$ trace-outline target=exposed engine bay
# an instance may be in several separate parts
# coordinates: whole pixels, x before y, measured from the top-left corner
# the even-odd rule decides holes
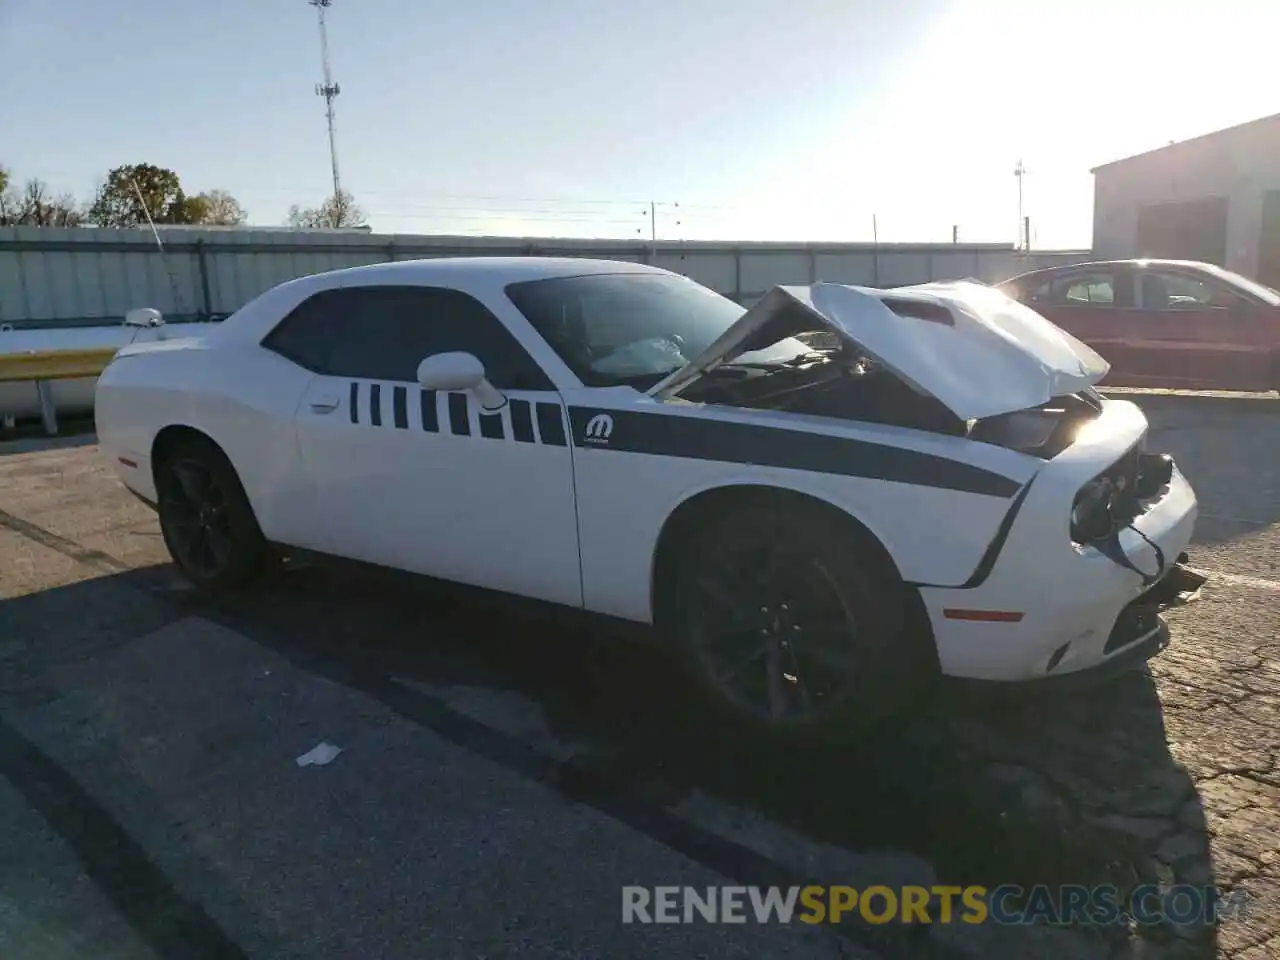
[[[686,398],[695,402],[730,405],[752,409],[775,410],[906,427],[998,445],[1049,460],[1070,445],[1081,426],[1098,416],[1102,409],[1100,397],[1091,390],[1053,400],[1039,407],[972,421],[961,420],[936,398],[920,392],[875,361],[839,345],[823,349],[825,337],[819,334],[796,337],[816,348],[783,364],[725,364],[708,371],[708,375],[685,393]]]

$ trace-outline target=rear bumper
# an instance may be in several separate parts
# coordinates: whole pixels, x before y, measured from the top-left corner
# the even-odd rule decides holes
[[[100,451],[127,490],[145,503],[154,505],[158,500],[149,456],[122,449],[108,439],[104,441],[99,433]]]

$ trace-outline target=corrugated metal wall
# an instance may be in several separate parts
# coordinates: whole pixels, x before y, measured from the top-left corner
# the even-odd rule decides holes
[[[776,284],[823,280],[885,286],[970,276],[993,282],[1045,265],[1089,259],[1087,250],[1017,254],[1007,245],[914,245],[739,243],[662,241],[652,244],[630,241],[416,236],[317,231],[160,229],[167,254],[161,256],[148,230],[71,229],[0,227],[0,323],[18,328],[94,325],[119,322],[128,309],[147,305],[161,310],[169,322],[224,316],[269,287],[291,278],[337,268],[392,260],[461,255],[555,255],[644,261],[676,271],[747,304]]]

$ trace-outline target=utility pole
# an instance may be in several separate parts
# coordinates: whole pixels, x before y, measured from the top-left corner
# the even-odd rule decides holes
[[[648,204],[647,214],[649,220],[651,253],[656,257],[656,241],[657,237],[656,222],[656,208],[659,202],[651,200]],[[670,202],[662,201],[664,205],[670,206],[675,212],[675,216],[679,216],[680,202]],[[682,224],[682,219],[676,219],[673,224],[679,228]],[[642,227],[637,227],[636,232],[642,236]]]
[[[872,279],[873,286],[878,286],[880,273],[879,269],[878,230],[878,221],[877,216],[874,212],[872,215],[873,247],[872,253],[873,281]]]
[[[1024,224],[1023,203],[1023,179],[1027,171],[1021,159],[1019,159],[1016,164],[1013,172],[1017,180],[1018,194],[1018,215],[1019,233],[1022,233]],[[1029,236],[1020,239],[1019,247],[1025,250],[1029,243]]]
[[[340,94],[340,87],[332,78],[327,39],[325,12],[332,4],[332,0],[308,0],[309,4],[317,8],[321,47],[324,82],[315,86],[316,93],[325,99],[333,185],[333,193],[335,200],[341,193],[335,131],[334,99]]]

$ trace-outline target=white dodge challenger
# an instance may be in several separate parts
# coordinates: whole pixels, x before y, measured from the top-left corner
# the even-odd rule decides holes
[[[883,715],[928,675],[1022,682],[1143,661],[1169,638],[1154,598],[1184,555],[1197,514],[1195,494],[1169,457],[1144,451],[1148,423],[1139,408],[1091,389],[1109,368],[1097,354],[1028,308],[979,283],[951,282],[882,290],[827,283],[774,289],[749,310],[680,275],[635,263],[551,258],[463,258],[387,263],[303,277],[271,289],[201,335],[120,349],[97,384],[96,421],[100,445],[129,489],[157,509],[165,542],[176,564],[198,587],[217,592],[247,585],[270,559],[295,551],[340,556],[655,625],[720,703],[766,728],[801,732]]]

